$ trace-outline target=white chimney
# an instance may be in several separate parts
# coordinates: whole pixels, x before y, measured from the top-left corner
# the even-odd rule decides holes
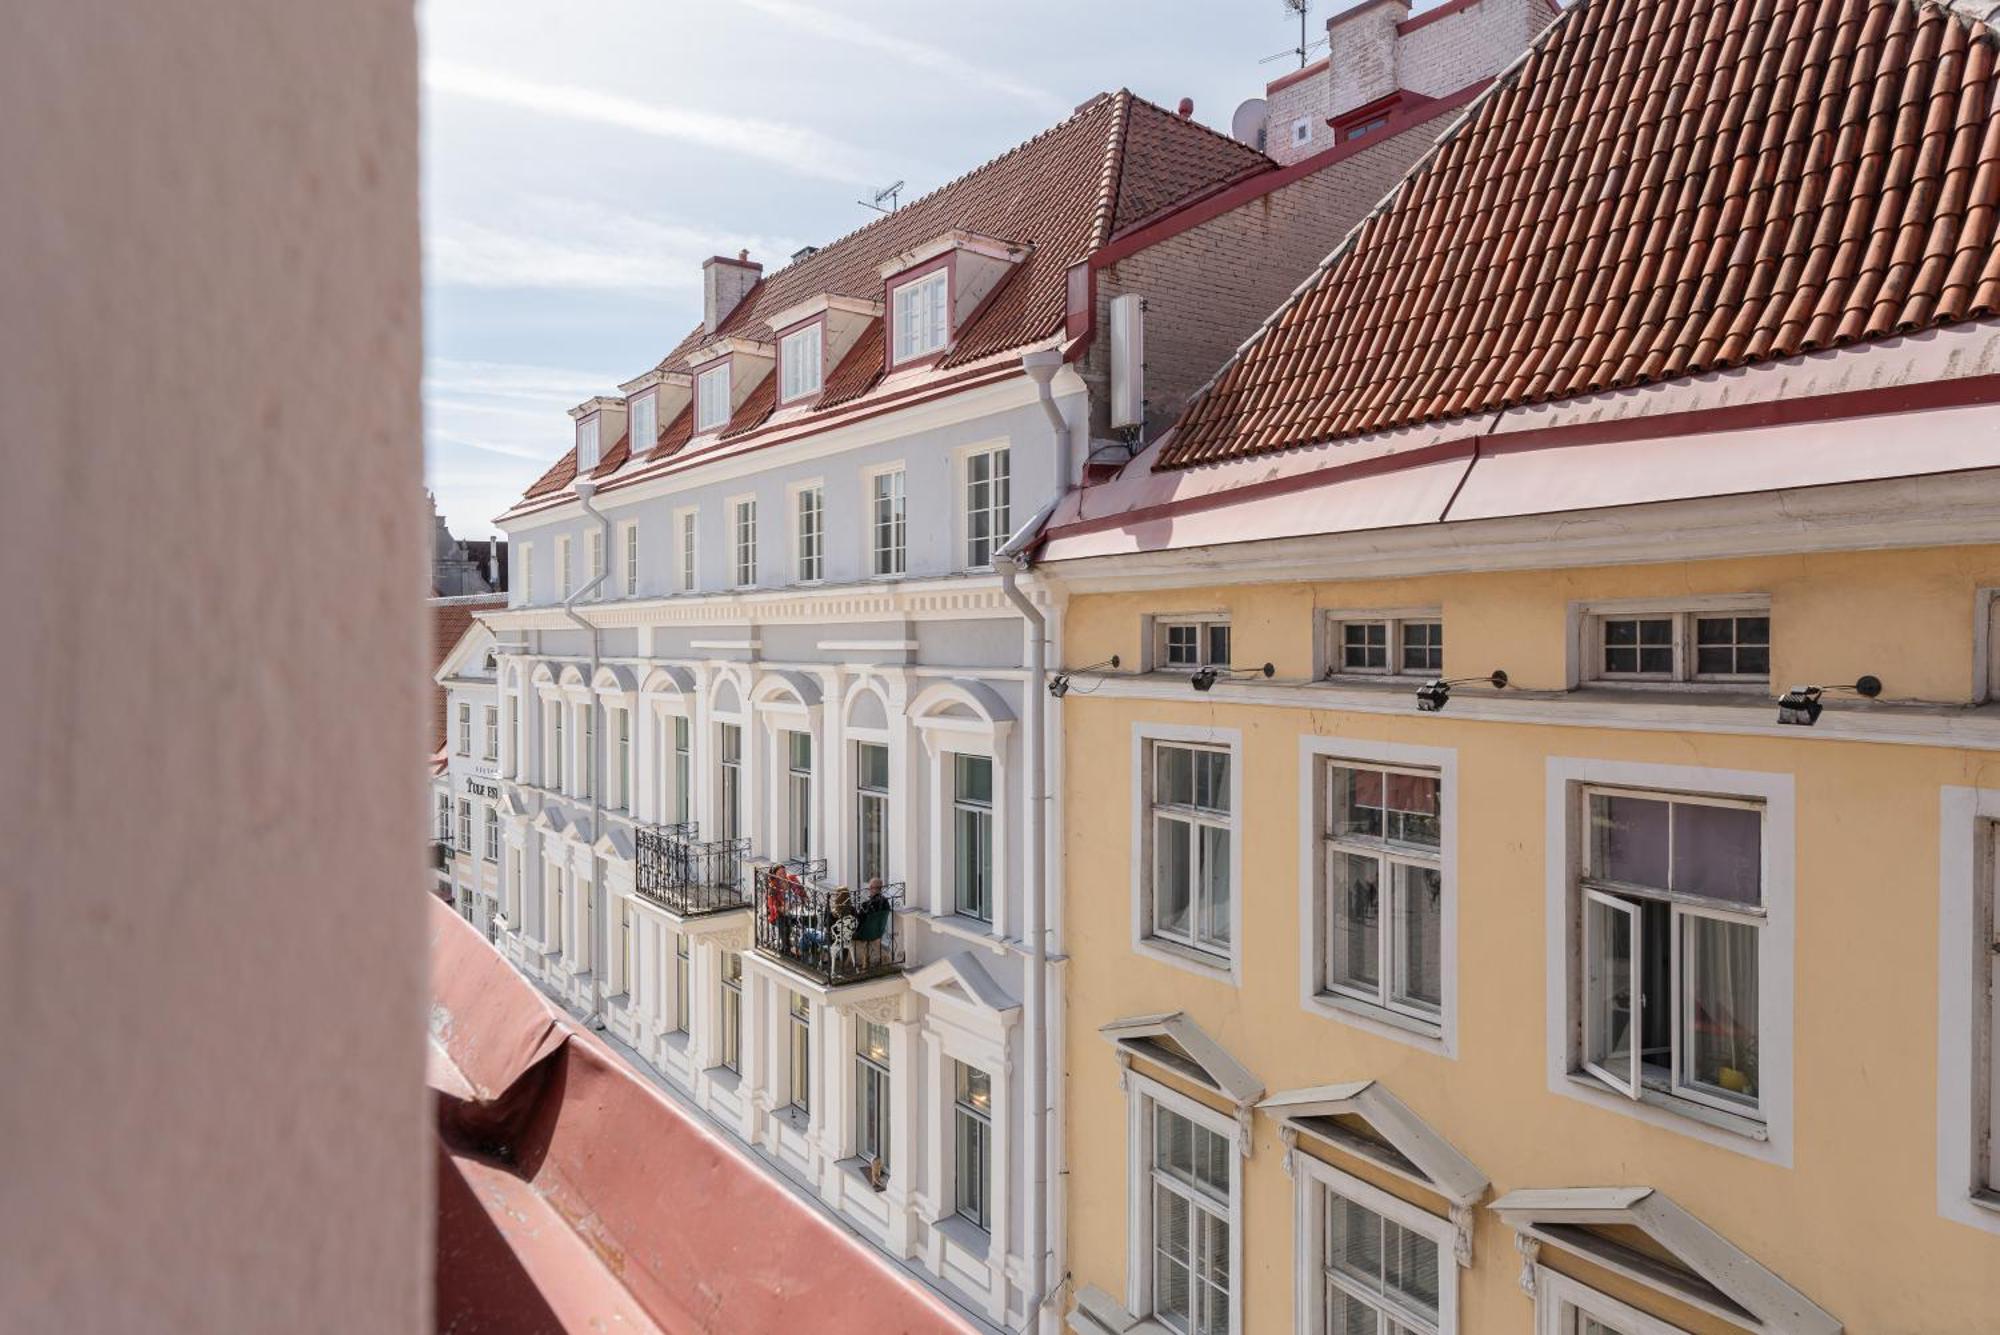
[[[750,260],[745,249],[734,259],[718,256],[706,260],[703,265],[704,281],[704,324],[708,333],[714,333],[761,278],[762,266]]]

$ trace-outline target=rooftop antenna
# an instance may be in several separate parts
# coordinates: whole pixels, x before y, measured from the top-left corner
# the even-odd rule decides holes
[[[1301,69],[1306,66],[1310,52],[1327,44],[1328,39],[1323,37],[1309,43],[1307,22],[1311,0],[1283,0],[1286,13],[1297,15],[1299,23],[1299,43],[1295,48],[1263,58],[1259,63],[1264,63],[1283,58],[1288,55],[1296,55]]]
[[[885,214],[892,213],[898,208],[898,197],[905,184],[904,179],[898,181],[874,193],[872,203],[868,201],[855,201],[861,205]],[[886,208],[883,200],[889,201]],[[1288,5],[1295,0],[1287,0]]]

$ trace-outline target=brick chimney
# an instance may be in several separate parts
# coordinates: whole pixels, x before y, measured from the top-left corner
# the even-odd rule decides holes
[[[748,251],[744,250],[734,259],[717,256],[704,261],[704,326],[709,333],[714,333],[761,277],[763,265],[749,260]]]
[[[1409,18],[1409,0],[1374,0],[1333,16],[1328,22],[1328,66],[1330,99],[1327,114],[1334,117],[1379,100],[1399,90],[1398,67],[1399,25]]]

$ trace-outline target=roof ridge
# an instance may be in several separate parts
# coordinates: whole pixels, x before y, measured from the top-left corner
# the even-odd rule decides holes
[[[1102,247],[1110,234],[1122,177],[1126,142],[1133,96],[1129,89],[1121,88],[1113,95],[1114,105],[1112,121],[1107,132],[1100,174],[1098,195],[1087,250],[1094,251]]]

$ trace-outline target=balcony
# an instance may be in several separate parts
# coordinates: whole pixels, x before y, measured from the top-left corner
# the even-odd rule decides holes
[[[743,872],[749,849],[748,839],[700,841],[697,826],[691,822],[678,825],[643,827],[635,832],[635,892],[681,918],[694,917],[744,909],[750,905]]]
[[[449,869],[453,856],[453,846],[448,840],[435,839],[430,842],[429,864],[432,869],[441,871]]]
[[[757,911],[755,922],[755,945],[759,953],[830,987],[896,974],[904,968],[905,959],[897,912],[904,899],[904,885],[877,883],[859,893],[824,883],[825,863],[778,863],[756,871]]]

